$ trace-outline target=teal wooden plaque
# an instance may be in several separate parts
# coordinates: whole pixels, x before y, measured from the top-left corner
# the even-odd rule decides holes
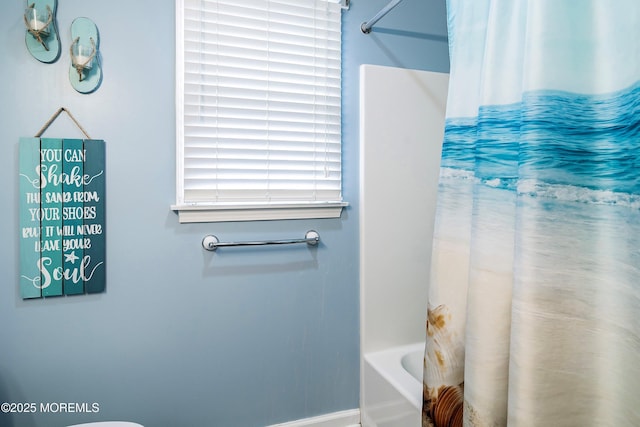
[[[104,292],[106,284],[106,238],[105,234],[106,218],[105,191],[106,187],[105,172],[105,142],[101,140],[84,140],[84,147],[86,158],[84,164],[84,171],[86,179],[84,186],[85,197],[84,204],[85,215],[83,219],[83,234],[89,243],[84,252],[84,266],[85,292],[90,293]]]
[[[105,189],[105,141],[95,140],[37,138],[21,138],[19,147],[20,262],[20,292],[22,299],[103,292],[106,286]]]
[[[20,266],[19,287],[22,299],[41,298],[41,276],[39,267],[40,261],[40,254],[37,250],[40,244],[40,239],[42,230],[38,212],[40,208],[40,138],[21,138],[19,144],[19,208],[20,212],[19,225]]]

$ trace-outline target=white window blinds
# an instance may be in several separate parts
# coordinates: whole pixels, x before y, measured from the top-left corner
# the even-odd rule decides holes
[[[178,159],[177,208],[188,206],[199,208],[252,207],[303,205],[341,204],[341,6],[326,0],[180,0],[177,7],[177,113]]]

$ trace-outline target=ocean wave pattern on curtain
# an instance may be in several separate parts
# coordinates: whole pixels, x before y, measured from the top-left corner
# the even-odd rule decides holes
[[[423,426],[471,426],[640,426],[640,171],[640,2],[595,0],[447,0],[451,69],[431,271],[425,353]]]

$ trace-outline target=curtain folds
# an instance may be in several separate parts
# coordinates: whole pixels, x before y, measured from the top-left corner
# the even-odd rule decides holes
[[[606,1],[602,0],[447,0],[451,69],[430,280],[425,353],[423,426],[505,426],[640,426],[640,166],[640,3],[634,0]]]

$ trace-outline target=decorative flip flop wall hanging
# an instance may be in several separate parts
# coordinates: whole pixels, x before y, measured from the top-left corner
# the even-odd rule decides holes
[[[99,59],[99,35],[98,30],[95,24],[91,19],[85,17],[75,18],[71,26],[71,31],[72,41],[70,49],[70,54],[71,62],[69,70],[69,77],[71,84],[78,92],[86,94],[94,92],[100,85],[102,80],[102,72]]]
[[[57,27],[56,18],[57,0],[33,0],[26,9],[23,17],[26,28],[25,41],[28,50],[34,58],[43,63],[50,63],[54,62],[59,58],[61,50],[61,45]]]

